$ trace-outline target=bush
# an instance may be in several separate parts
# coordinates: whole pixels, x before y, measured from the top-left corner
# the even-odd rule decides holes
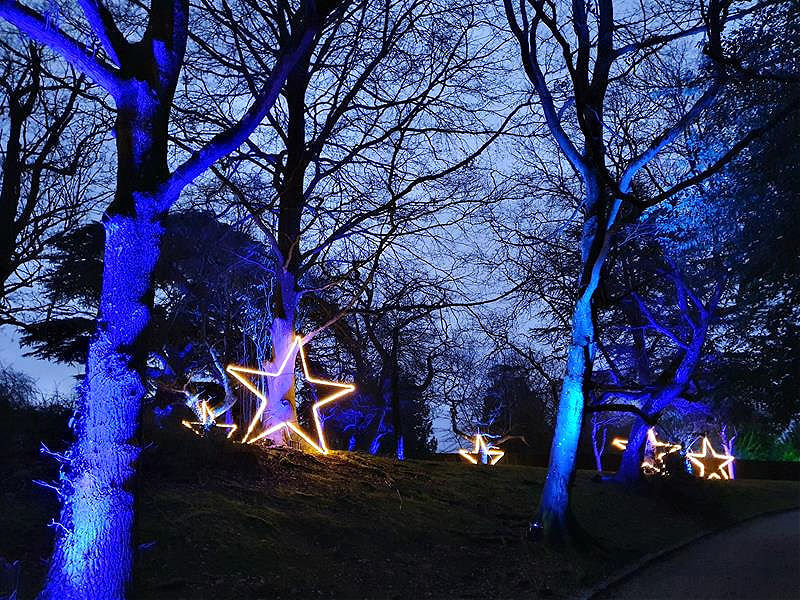
[[[800,462],[800,427],[795,426],[786,431],[783,435],[777,435],[773,433],[756,430],[750,430],[739,435],[735,442],[735,453],[738,458],[754,460]]]

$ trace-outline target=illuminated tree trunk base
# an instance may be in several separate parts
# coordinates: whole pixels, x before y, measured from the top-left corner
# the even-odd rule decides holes
[[[569,490],[574,472],[578,439],[580,434],[583,404],[583,398],[579,385],[565,380],[562,392],[546,481],[537,514],[532,524],[531,534],[536,539],[541,539],[549,544],[558,545],[567,544],[572,541],[574,531],[570,505],[570,497]]]
[[[275,304],[275,314],[270,329],[271,342],[273,355],[271,369],[277,371],[287,354],[293,348],[295,337],[295,317],[298,301],[295,276],[284,270],[277,279],[278,292]],[[283,373],[279,376],[267,378],[267,395],[270,400],[267,406],[267,410],[262,419],[264,427],[268,428],[275,424],[285,422],[295,422],[297,418],[295,391],[295,364],[296,356],[291,356]],[[281,428],[268,436],[273,444],[283,446],[286,442],[286,428]]]
[[[615,481],[628,485],[633,485],[642,481],[642,467],[647,439],[647,434],[649,426],[642,420],[638,417],[631,430],[626,447],[623,453],[619,469],[614,476]]]
[[[623,453],[619,470],[614,477],[615,481],[628,485],[634,485],[642,482],[643,476],[642,468],[648,437],[648,431],[652,426],[637,416],[635,421],[631,428],[627,445]],[[688,380],[688,373],[693,371],[694,362],[692,362],[692,369],[683,374],[683,369],[679,370],[679,383],[666,386],[657,394],[642,404],[642,410],[647,414],[659,413],[671,405],[680,394]],[[699,356],[699,351],[693,350],[685,355],[692,361],[694,356]]]
[[[591,369],[593,354],[593,323],[589,297],[585,295],[577,304],[573,318],[573,340],[569,350],[564,381],[562,386],[546,481],[536,516],[531,525],[531,537],[555,545],[572,544],[580,534],[572,517],[570,503],[570,489],[575,470],[576,458],[582,424],[584,404],[583,384]]]
[[[150,214],[135,217],[113,216],[105,220],[106,238],[104,260],[103,288],[96,332],[89,346],[86,376],[75,421],[75,442],[68,454],[68,463],[64,466],[61,490],[63,500],[52,561],[40,599],[53,600],[93,599],[115,600],[124,598],[132,570],[134,505],[132,486],[139,449],[136,445],[144,387],[140,373],[145,361],[141,339],[150,319],[151,276],[158,257],[162,229]]]

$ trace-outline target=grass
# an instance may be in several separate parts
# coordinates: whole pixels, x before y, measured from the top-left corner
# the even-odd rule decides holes
[[[574,506],[579,521],[598,543],[589,550],[560,553],[524,541],[524,532],[543,483],[544,469],[500,464],[488,469],[455,462],[396,460],[340,452],[323,457],[292,450],[271,450],[197,438],[187,431],[154,434],[154,443],[143,455],[138,490],[137,563],[134,596],[138,598],[246,599],[269,598],[468,598],[567,597],[639,557],[698,534],[764,512],[800,505],[800,485],[796,482],[751,481],[715,482],[691,480],[672,484],[652,484],[632,493],[614,484],[593,481],[591,472],[579,472],[574,486]],[[51,540],[45,525],[56,509],[46,490],[35,489],[29,482],[47,468],[40,458],[27,454],[3,468],[6,483],[0,501],[0,557],[24,560],[22,597],[30,596],[39,584]]]

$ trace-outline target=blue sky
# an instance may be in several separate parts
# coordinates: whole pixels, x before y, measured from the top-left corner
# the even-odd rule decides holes
[[[1,326],[0,331],[0,365],[20,371],[32,377],[40,391],[47,397],[56,392],[66,395],[71,393],[76,383],[74,376],[82,371],[82,366],[74,366],[40,360],[22,355],[24,351],[18,343],[19,337],[12,326]]]

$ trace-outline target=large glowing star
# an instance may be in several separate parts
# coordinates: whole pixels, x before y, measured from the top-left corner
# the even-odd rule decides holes
[[[653,451],[653,460],[645,459],[641,465],[642,469],[648,470],[657,473],[661,473],[663,466],[663,460],[666,455],[680,450],[682,446],[679,444],[675,444],[667,442],[662,442],[657,439],[654,428],[651,427],[647,433],[648,440]],[[613,438],[612,445],[618,449],[625,450],[627,446],[628,440],[623,438]]]
[[[204,399],[200,405],[200,421],[192,421],[182,420],[181,422],[183,425],[199,435],[201,434],[194,427],[199,426],[207,428],[212,426],[230,430],[225,438],[231,438],[238,426],[234,424],[216,423],[216,417],[219,417]]]
[[[475,434],[474,447],[472,452],[468,452],[463,449],[459,449],[459,454],[468,461],[477,465],[481,456],[485,454],[489,460],[489,464],[494,465],[504,456],[504,452],[491,444],[487,444],[482,434]]]
[[[301,337],[296,336],[277,370],[273,372],[231,365],[227,366],[227,371],[260,399],[260,404],[242,439],[242,443],[253,443],[283,428],[296,434],[319,453],[328,454],[329,450],[326,444],[323,428],[318,409],[356,390],[354,385],[315,378],[309,371]],[[251,435],[259,423],[265,411],[269,399],[246,376],[253,375],[261,377],[276,377],[284,373],[289,365],[294,366],[292,359],[298,351],[301,358],[301,362],[305,380],[316,385],[334,387],[336,391],[318,400],[312,407],[312,414],[314,419],[317,437],[316,442],[293,421],[285,421],[275,424],[255,435]]]
[[[715,479],[730,479],[727,467],[734,461],[734,456],[724,453],[716,453],[707,437],[703,437],[702,452],[698,453],[688,452],[687,456],[692,463],[698,470],[700,478]]]

